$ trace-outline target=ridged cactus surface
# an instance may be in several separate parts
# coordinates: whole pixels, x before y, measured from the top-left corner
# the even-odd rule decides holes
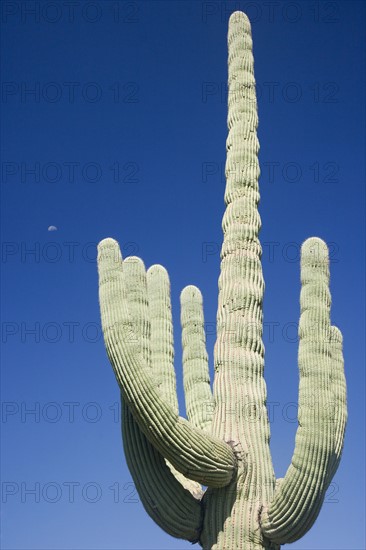
[[[329,261],[326,244],[318,238],[307,239],[301,249],[301,283],[298,363],[300,375],[298,426],[292,460],[284,478],[276,480],[269,449],[270,431],[266,408],[266,386],[264,378],[264,348],[262,340],[262,306],[264,287],[261,263],[259,201],[258,124],[250,22],[244,13],[236,12],[230,17],[228,39],[228,125],[225,204],[217,319],[217,339],[214,352],[215,378],[211,392],[205,336],[202,296],[198,288],[189,285],[181,292],[181,311],[184,387],[188,420],[179,416],[175,384],[173,332],[168,272],[157,264],[146,270],[141,258],[132,257],[123,260],[117,241],[105,238],[99,245],[98,260],[101,316],[107,352],[121,390],[123,439],[127,463],[145,509],[160,527],[173,536],[200,543],[204,549],[245,550],[279,549],[279,545],[296,541],[308,531],[318,516],[327,489],[337,469],[342,451],[347,412],[341,333],[330,321]]]

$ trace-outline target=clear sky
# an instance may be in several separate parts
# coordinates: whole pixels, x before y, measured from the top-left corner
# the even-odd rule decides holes
[[[227,18],[234,9],[244,9],[252,21],[259,114],[263,264],[266,287],[264,307],[268,402],[271,413],[272,453],[277,476],[282,476],[290,463],[294,442],[298,380],[296,329],[299,313],[299,246],[309,236],[318,235],[331,246],[332,321],[343,330],[349,405],[349,420],[343,458],[316,524],[302,540],[288,547],[296,550],[364,550],[364,433],[364,242],[364,191],[365,3],[353,1],[311,2],[118,1],[26,2],[2,1],[2,229],[2,544],[4,550],[43,550],[189,549],[189,542],[171,538],[152,522],[138,501],[122,451],[118,413],[119,392],[100,335],[95,249],[97,241],[110,235],[120,241],[124,255],[138,254],[147,264],[162,263],[171,277],[179,403],[184,415],[179,318],[179,293],[186,284],[197,284],[203,292],[211,370],[221,239],[226,129]]]

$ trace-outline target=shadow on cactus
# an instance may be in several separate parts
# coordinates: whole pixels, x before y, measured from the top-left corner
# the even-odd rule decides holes
[[[181,292],[181,309],[184,385],[188,421],[179,416],[173,363],[174,351],[169,276],[162,266],[154,265],[146,271],[142,260],[131,256],[123,261],[117,241],[105,238],[99,245],[98,260],[100,288],[99,293],[103,331],[107,352],[121,390],[123,440],[127,463],[144,507],[159,526],[172,536],[200,543],[204,549],[233,550],[278,549],[279,545],[296,541],[309,530],[319,514],[327,489],[337,469],[342,451],[347,413],[341,332],[330,321],[329,261],[326,243],[315,237],[303,242],[301,253],[301,283],[298,363],[300,372],[298,429],[292,460],[284,478],[276,480],[269,448],[270,431],[266,408],[266,385],[263,377],[262,306],[264,286],[261,263],[261,247],[258,237],[261,224],[259,214],[257,112],[250,23],[244,12],[234,12],[230,18],[228,36],[228,73],[229,95],[225,202],[217,319],[217,339],[214,352],[215,380],[211,394],[201,292],[195,286],[188,286]]]

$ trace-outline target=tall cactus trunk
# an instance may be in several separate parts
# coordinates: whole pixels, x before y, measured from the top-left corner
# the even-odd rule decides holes
[[[226,209],[222,222],[224,237],[222,248],[217,321],[217,340],[215,348],[215,368],[214,397],[216,405],[213,416],[212,433],[224,441],[230,441],[238,460],[237,475],[230,485],[221,489],[208,489],[204,498],[207,509],[204,518],[204,527],[201,539],[204,548],[244,548],[248,550],[256,550],[273,547],[261,534],[259,519],[263,503],[270,501],[275,485],[275,479],[269,447],[270,432],[266,407],[266,385],[263,377],[264,363],[264,348],[262,340],[262,305],[264,286],[261,263],[261,247],[258,237],[261,223],[258,211],[259,193],[258,179],[259,175],[257,127],[258,123],[250,23],[243,13],[237,12],[231,16],[228,39],[228,126],[225,199]]]
[[[266,385],[263,377],[262,306],[264,286],[261,264],[259,201],[258,124],[250,24],[245,14],[236,11],[229,20],[229,73],[226,208],[222,223],[224,235],[222,247],[214,366],[215,376],[212,395],[210,385],[201,292],[191,285],[182,290],[181,305],[184,387],[188,420],[180,418],[175,390],[174,353],[169,276],[162,266],[154,265],[146,272],[142,259],[131,257],[123,261],[117,241],[106,239],[99,244],[98,258],[100,303],[103,331],[107,352],[121,390],[123,438],[127,463],[146,511],[162,529],[173,536],[200,543],[205,550],[278,550],[280,545],[298,540],[308,531],[318,516],[327,489],[337,469],[342,451],[347,414],[341,333],[330,321],[329,260],[326,244],[318,238],[306,239],[301,250],[301,312],[299,328],[299,422],[293,459],[283,479],[275,479],[269,447],[270,431],[266,408]]]

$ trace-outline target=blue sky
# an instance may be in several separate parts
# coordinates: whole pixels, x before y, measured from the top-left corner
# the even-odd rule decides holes
[[[169,537],[152,522],[138,501],[122,452],[118,411],[119,394],[100,334],[95,249],[97,241],[110,235],[120,241],[124,255],[138,254],[147,264],[162,263],[171,277],[179,403],[184,414],[179,317],[179,293],[186,284],[197,284],[203,292],[211,368],[216,310],[223,204],[226,127],[227,18],[234,9],[244,9],[252,21],[256,78],[258,87],[263,265],[266,286],[264,308],[268,403],[271,411],[272,453],[277,476],[283,476],[291,459],[296,428],[295,407],[298,383],[296,329],[299,313],[299,246],[307,237],[317,235],[329,242],[331,254],[332,321],[343,330],[349,405],[349,419],[343,458],[316,524],[302,540],[288,547],[296,550],[360,550],[364,548],[364,418],[364,281],[365,205],[364,130],[365,59],[361,45],[365,39],[365,4],[361,2],[248,2],[152,1],[112,2],[108,0],[92,2],[2,2],[2,247],[2,547],[7,550],[84,549],[190,549],[188,542]]]

